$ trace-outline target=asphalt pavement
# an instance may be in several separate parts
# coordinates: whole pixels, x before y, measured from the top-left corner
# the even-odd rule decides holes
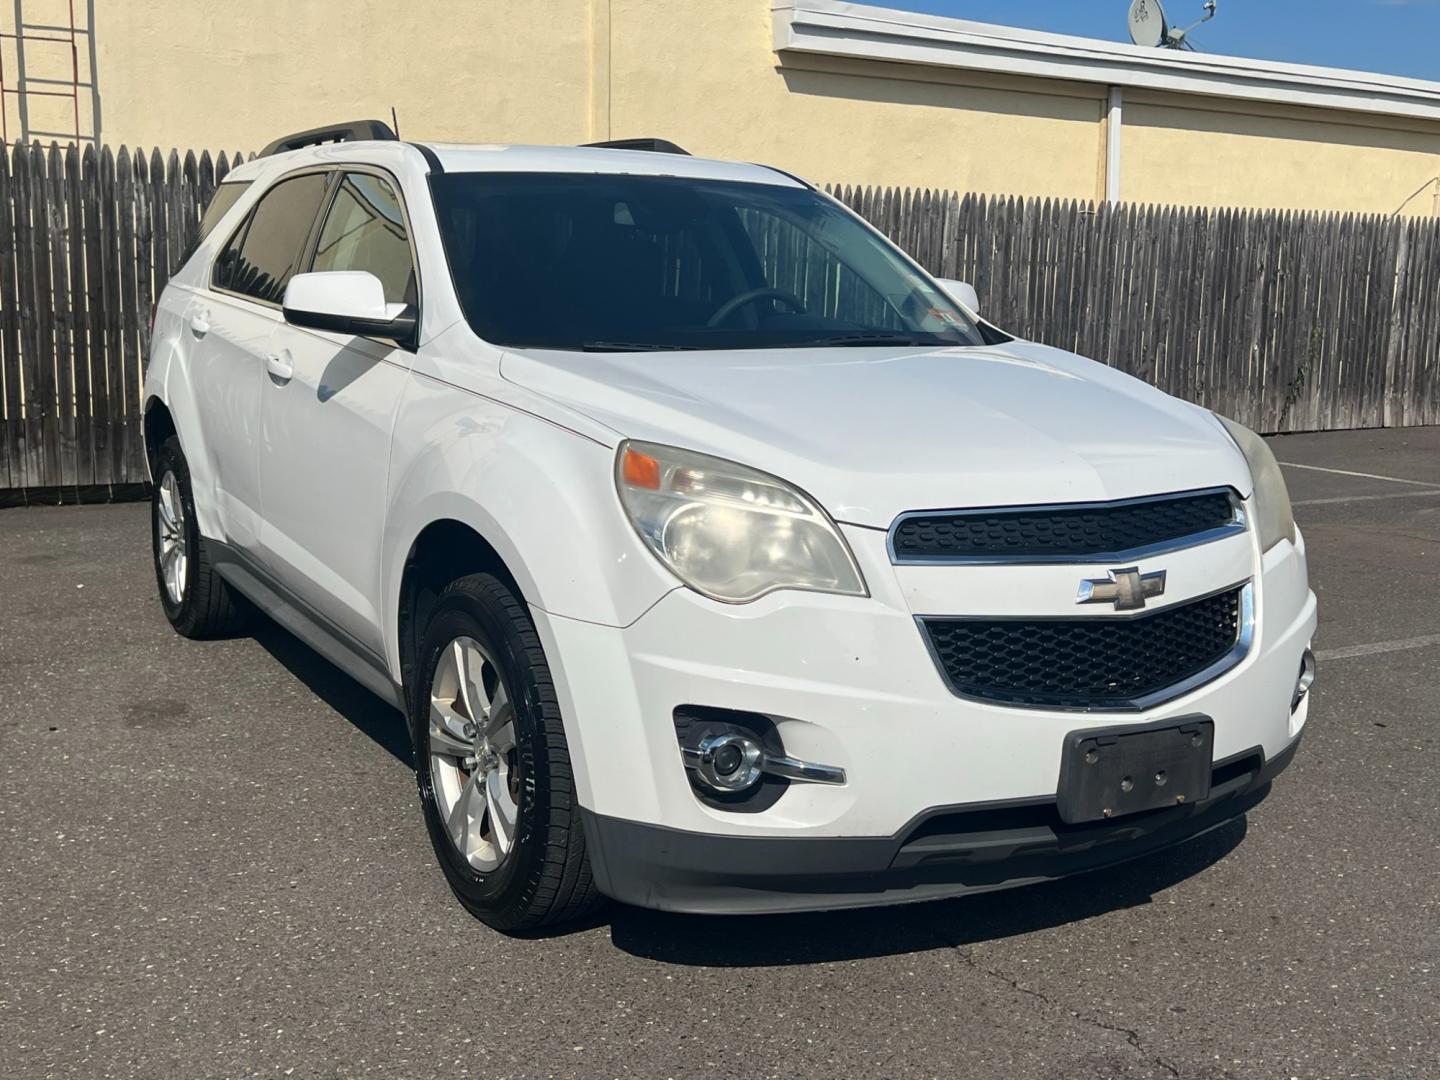
[[[274,626],[237,640],[194,644],[171,633],[155,597],[143,504],[0,511],[0,1077],[746,1077],[1260,1078],[1440,1077],[1440,428],[1282,437],[1272,441],[1290,484],[1321,604],[1320,669],[1305,742],[1295,763],[1248,819],[1160,856],[1067,881],[955,901],[856,913],[735,919],[667,916],[613,906],[589,926],[544,938],[507,938],[471,919],[451,897],[428,848],[401,718]]]

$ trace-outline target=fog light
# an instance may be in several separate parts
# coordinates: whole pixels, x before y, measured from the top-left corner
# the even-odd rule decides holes
[[[1313,651],[1307,647],[1303,653],[1297,682],[1292,698],[1291,706],[1292,712],[1296,709],[1312,687],[1316,674],[1316,661]]]
[[[716,775],[727,776],[732,774],[738,770],[743,762],[744,753],[740,746],[733,743],[728,743],[715,750],[712,756],[713,766]]]
[[[762,746],[754,739],[738,733],[725,733],[705,736],[696,748],[686,748],[686,764],[694,769],[698,778],[713,790],[725,792],[740,792],[761,781],[762,763],[765,755]]]

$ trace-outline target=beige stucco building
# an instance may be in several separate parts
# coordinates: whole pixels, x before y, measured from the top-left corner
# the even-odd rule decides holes
[[[1440,83],[1118,44],[825,0],[252,0],[76,0],[77,50],[52,42],[1,42],[8,137],[94,136],[112,144],[255,150],[281,133],[343,119],[398,114],[403,136],[438,140],[569,143],[628,136],[663,136],[704,155],[765,161],[818,181],[1149,202],[1436,214],[1440,207]],[[25,23],[64,31],[70,0],[19,0]]]

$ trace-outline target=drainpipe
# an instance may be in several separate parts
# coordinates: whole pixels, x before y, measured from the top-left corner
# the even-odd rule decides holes
[[[612,84],[612,0],[590,0],[589,116],[587,126],[587,134],[590,141],[608,140],[613,137],[611,110]]]
[[[1120,151],[1122,127],[1122,92],[1119,86],[1110,86],[1108,94],[1108,102],[1106,134],[1105,198],[1108,203],[1114,204],[1120,202],[1121,192],[1121,156]]]

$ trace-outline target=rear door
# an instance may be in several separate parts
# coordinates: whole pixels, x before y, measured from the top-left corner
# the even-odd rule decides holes
[[[326,176],[319,172],[280,180],[266,192],[223,247],[212,268],[210,290],[196,294],[186,313],[186,332],[192,340],[191,367],[207,462],[216,487],[216,512],[225,542],[252,552],[258,550],[260,529],[259,438],[265,356],[271,338],[280,323],[280,297],[303,251],[326,189]]]
[[[265,563],[289,589],[346,636],[378,657],[384,654],[379,609],[381,548],[393,424],[411,366],[412,352],[395,342],[305,329],[282,323],[270,343],[260,428],[260,484],[264,510],[262,550]],[[338,174],[304,269],[319,271],[368,271],[381,279],[387,303],[419,304],[419,284],[407,220],[397,183],[382,170],[354,167]]]

